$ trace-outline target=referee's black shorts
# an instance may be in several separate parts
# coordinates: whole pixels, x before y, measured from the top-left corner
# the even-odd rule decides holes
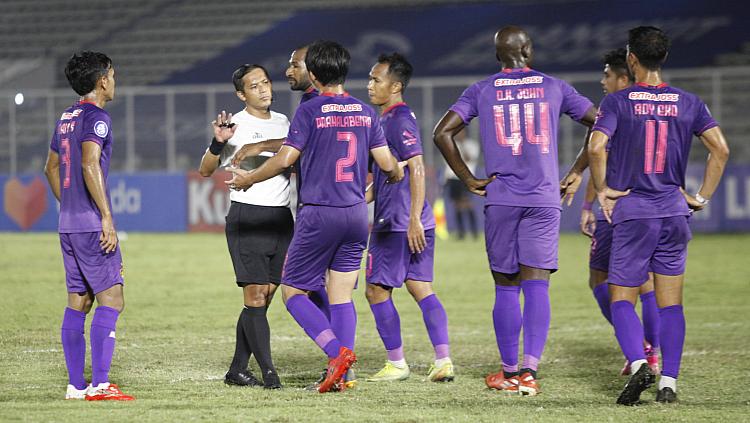
[[[241,287],[251,284],[279,284],[287,250],[293,235],[293,218],[289,207],[258,206],[233,201],[226,217],[226,234],[228,246],[236,277],[236,284]]]

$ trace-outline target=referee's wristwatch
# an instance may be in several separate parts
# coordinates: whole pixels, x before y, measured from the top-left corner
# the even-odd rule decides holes
[[[704,206],[708,204],[710,200],[707,199],[702,196],[698,193],[696,193],[694,197],[702,206]]]

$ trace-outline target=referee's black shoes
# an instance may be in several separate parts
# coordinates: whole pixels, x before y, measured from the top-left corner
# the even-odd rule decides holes
[[[270,370],[263,376],[264,381],[263,386],[265,389],[281,389],[282,387],[278,374],[274,371]]]
[[[224,383],[228,385],[245,386],[260,386],[264,385],[248,370],[243,371],[235,372],[227,372],[224,379]]]

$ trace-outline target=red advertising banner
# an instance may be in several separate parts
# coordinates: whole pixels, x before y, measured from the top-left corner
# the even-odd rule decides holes
[[[229,173],[218,169],[211,177],[204,177],[195,171],[187,173],[188,197],[188,232],[224,232],[225,218],[230,204],[228,187],[223,182],[232,178]]]

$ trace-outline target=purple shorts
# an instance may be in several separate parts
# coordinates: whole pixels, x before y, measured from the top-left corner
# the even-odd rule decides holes
[[[75,293],[92,292],[96,294],[110,288],[115,285],[124,283],[124,269],[119,244],[113,252],[105,254],[99,244],[100,232],[89,232],[85,233],[59,233],[64,266],[66,274],[66,285],[69,293]]]
[[[410,280],[426,282],[432,282],[433,278],[434,248],[435,240],[434,229],[425,230],[426,248],[422,253],[412,254],[409,249],[407,236],[407,232],[373,232],[370,237],[370,242],[368,248],[367,266],[366,271],[367,283],[376,284],[396,288],[401,287],[405,280]]]
[[[288,250],[280,283],[307,291],[316,290],[325,285],[325,275],[327,268],[341,273],[360,270],[363,252],[367,246],[368,226],[368,211],[365,202],[347,207],[333,207],[310,205],[304,205],[298,212],[292,240]]]
[[[490,265],[491,271],[507,274],[513,274],[520,271],[520,265],[541,269],[556,271],[557,267],[558,245],[561,210],[553,207],[523,207],[492,205],[485,207],[485,223],[486,247]]]
[[[613,230],[611,225],[605,220],[596,220],[596,227],[591,242],[589,266],[592,269],[604,272],[608,272],[609,267],[612,239],[612,234]]]
[[[650,271],[660,275],[675,276],[683,274],[685,270],[688,243],[692,236],[688,223],[688,216],[675,216],[663,218],[643,219],[628,220],[615,225],[613,231],[612,250],[609,271],[609,283],[630,287],[640,286],[648,280]]]

